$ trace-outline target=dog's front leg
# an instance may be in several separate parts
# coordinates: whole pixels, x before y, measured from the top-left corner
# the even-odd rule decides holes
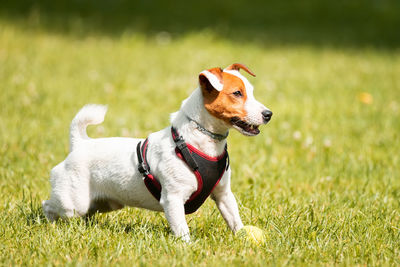
[[[211,196],[214,201],[215,201],[218,208],[224,219],[230,228],[234,233],[241,229],[243,226],[243,224],[240,217],[236,200],[230,188],[230,169],[224,174],[219,184],[215,187]]]
[[[186,242],[190,242],[190,235],[188,226],[185,217],[185,213],[183,200],[178,195],[162,194],[160,201],[165,213],[166,218],[175,236],[180,238]]]

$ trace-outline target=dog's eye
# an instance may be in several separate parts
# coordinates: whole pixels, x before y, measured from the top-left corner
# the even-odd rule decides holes
[[[236,91],[232,94],[235,95],[237,97],[241,97],[242,95],[241,91]]]

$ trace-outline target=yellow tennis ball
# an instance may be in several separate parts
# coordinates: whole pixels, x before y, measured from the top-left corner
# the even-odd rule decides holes
[[[255,244],[260,245],[264,243],[265,241],[265,239],[263,231],[259,228],[254,226],[248,225],[246,225],[237,232],[236,233],[235,235],[240,238],[242,238]]]

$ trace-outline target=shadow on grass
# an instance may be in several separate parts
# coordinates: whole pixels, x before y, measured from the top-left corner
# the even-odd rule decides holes
[[[294,44],[357,47],[398,48],[400,44],[400,15],[400,0],[347,0],[331,1],[323,0],[281,1],[277,0],[231,1],[226,0],[216,1],[186,1],[182,0],[172,1],[146,0],[137,1],[129,0],[61,0],[57,1],[45,0],[15,0],[0,3],[0,16],[2,20],[17,24],[24,28],[45,30],[45,31],[83,36],[94,34],[118,37],[126,33],[140,33],[150,37],[164,31],[174,38],[187,34],[205,31],[210,31],[216,35],[239,43],[256,42],[262,45],[289,45]]]
[[[91,227],[95,225],[99,226],[101,229],[108,230],[115,233],[124,232],[128,234],[143,233],[160,233],[169,234],[169,228],[162,224],[151,223],[147,222],[146,223],[140,222],[122,223],[117,220],[111,220],[99,221],[96,215],[95,217],[85,220],[88,227]]]
[[[145,233],[158,233],[167,234],[169,233],[169,229],[166,225],[162,224],[156,224],[142,219],[138,222],[126,223],[122,223],[117,220],[113,220],[109,219],[105,220],[100,220],[99,216],[105,216],[98,213],[96,213],[90,217],[76,218],[69,221],[77,224],[84,223],[88,229],[97,226],[104,230],[108,230],[115,233],[124,232],[130,234],[147,232]],[[26,225],[30,226],[37,225],[41,225],[50,223],[45,216],[40,202],[39,200],[30,196],[28,198],[24,192],[21,203],[18,206],[21,218],[25,218]],[[62,220],[57,221],[62,223],[68,223],[68,221]]]

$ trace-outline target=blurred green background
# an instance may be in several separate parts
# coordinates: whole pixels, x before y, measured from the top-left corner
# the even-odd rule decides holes
[[[119,37],[123,34],[138,33],[150,36],[166,30],[175,38],[205,30],[211,31],[220,38],[224,38],[239,43],[256,42],[260,45],[337,45],[349,47],[364,47],[397,48],[400,40],[398,28],[400,21],[399,15],[400,3],[395,0],[360,0],[320,1],[316,0],[286,1],[271,0],[239,1],[139,1],[117,0],[83,1],[79,0],[65,1],[16,1],[3,2],[0,8],[2,18],[8,21],[30,29],[40,29],[55,33],[71,34],[83,37],[89,34]]]
[[[0,195],[0,265],[182,265],[218,266],[224,264],[239,265],[400,265],[400,251],[400,153],[400,1],[315,1],[142,1],[16,1],[0,3]],[[197,86],[198,72],[213,67],[224,67],[235,62],[245,63],[258,75],[248,79],[255,87],[255,97],[274,112],[273,120],[261,129],[261,134],[253,138],[247,138],[232,130],[228,139],[232,170],[232,189],[237,199],[243,222],[264,229],[267,242],[259,247],[248,244],[231,234],[211,199],[196,213],[186,217],[194,240],[190,246],[173,239],[163,214],[130,208],[107,214],[97,215],[91,221],[75,220],[50,224],[44,218],[40,203],[50,195],[49,170],[68,155],[69,124],[76,112],[86,103],[108,104],[109,108],[104,124],[87,129],[91,137],[124,136],[143,137],[169,125],[169,114],[179,109],[181,103]]]

